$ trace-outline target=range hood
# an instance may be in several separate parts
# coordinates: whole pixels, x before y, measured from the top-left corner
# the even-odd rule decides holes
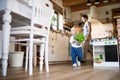
[[[90,21],[93,20],[99,20],[97,11],[97,7],[93,5],[93,6],[90,7],[90,14],[88,16]]]
[[[101,21],[100,23],[100,19],[98,11],[97,13],[98,8],[97,7],[93,5],[93,6],[90,7],[90,12],[88,16],[89,18],[90,23],[91,22],[92,29],[91,36],[92,34],[92,39],[101,38],[112,37],[112,33],[108,32],[109,31],[113,31],[113,30],[112,26],[111,29],[109,25],[109,28],[106,28],[104,24],[103,25]]]

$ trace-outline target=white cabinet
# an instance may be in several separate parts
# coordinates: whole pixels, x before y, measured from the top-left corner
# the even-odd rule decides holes
[[[104,46],[101,45],[101,46],[94,45],[93,48],[93,58],[96,59],[94,58],[99,58],[100,56],[101,54],[103,59],[101,60],[104,61],[105,61],[105,53]]]
[[[49,48],[48,52],[49,54],[49,58],[48,56],[49,61],[63,61],[70,60],[69,51],[68,46],[69,48],[69,38],[66,36],[62,36],[61,34],[53,32],[51,32],[50,35],[49,40],[50,38],[49,43]]]
[[[119,57],[118,52],[118,47],[117,43],[118,45],[117,40],[108,40],[106,41],[99,41],[93,42],[93,57],[94,63],[93,61],[94,67],[96,66],[100,66],[115,67],[119,67],[119,60],[118,55]]]
[[[57,38],[57,33],[50,31],[49,38],[49,46],[56,46]]]

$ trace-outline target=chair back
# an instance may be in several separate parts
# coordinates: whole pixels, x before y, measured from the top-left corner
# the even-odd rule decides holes
[[[33,13],[32,12],[33,16],[32,14],[32,20],[31,25],[33,26],[38,25],[36,26],[41,26],[43,30],[44,29],[45,29],[49,31],[52,19],[53,14],[54,12],[52,3],[48,0],[33,0],[32,7],[33,11],[32,9]]]

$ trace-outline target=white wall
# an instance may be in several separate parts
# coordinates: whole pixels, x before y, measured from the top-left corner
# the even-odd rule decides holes
[[[71,14],[71,18],[73,22],[76,21],[80,21],[81,19],[81,15],[80,17],[81,12],[83,14],[89,14],[89,10],[88,9],[86,10],[79,11],[73,12]]]
[[[103,24],[99,21],[95,21],[93,22],[92,20],[91,25],[92,29],[91,36],[92,34],[92,39],[97,38],[103,38],[108,37],[112,37],[112,33],[108,32],[111,31],[113,31],[113,27],[112,23]]]

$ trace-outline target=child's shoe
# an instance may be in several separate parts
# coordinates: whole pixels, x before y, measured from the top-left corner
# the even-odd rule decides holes
[[[80,66],[81,66],[81,62],[77,60],[77,65]]]
[[[78,65],[75,63],[74,62],[73,67],[76,67]]]

